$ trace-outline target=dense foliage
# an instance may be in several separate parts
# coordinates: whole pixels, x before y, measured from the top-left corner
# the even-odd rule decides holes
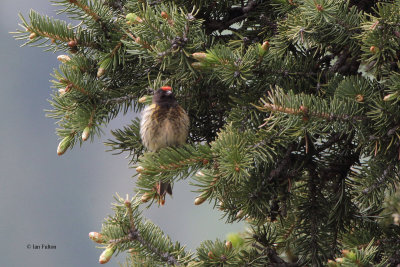
[[[145,151],[140,140],[138,119],[123,128],[112,132],[115,138],[106,142],[112,152],[129,152],[131,165],[137,167],[136,196],[131,199],[116,197],[115,214],[105,221],[101,233],[91,233],[91,238],[105,247],[99,262],[106,263],[115,252],[128,251],[127,266],[161,266],[166,264],[180,266],[397,266],[400,260],[399,192],[400,161],[400,1],[336,0],[224,0],[219,1],[189,0],[56,0],[54,4],[77,25],[31,12],[28,20],[21,16],[22,30],[16,33],[16,39],[28,40],[25,44],[68,53],[58,58],[62,63],[53,75],[54,91],[48,116],[58,120],[57,132],[61,139],[57,152],[61,155],[76,144],[100,134],[103,127],[119,114],[130,110],[141,111],[151,100],[152,91],[164,85],[171,85],[177,98],[190,117],[190,135],[186,146],[165,148],[156,153]],[[230,241],[204,241],[193,254],[174,242],[156,226],[141,216],[140,211],[145,201],[157,205],[157,192],[153,185],[160,180],[173,183],[190,178],[199,195],[195,202],[196,206],[208,200],[221,211],[227,223],[246,219],[251,229]]]

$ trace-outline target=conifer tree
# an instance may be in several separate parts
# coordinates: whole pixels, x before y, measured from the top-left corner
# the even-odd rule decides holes
[[[130,164],[137,168],[136,193],[132,198],[115,197],[114,214],[104,221],[102,231],[90,233],[90,238],[104,247],[99,261],[106,264],[115,253],[126,252],[128,266],[400,266],[399,190],[400,172],[400,1],[336,0],[55,0],[54,4],[76,24],[72,24],[31,11],[28,17],[20,15],[22,29],[15,33],[16,39],[26,40],[25,45],[44,47],[49,51],[62,51],[67,54],[59,57],[61,64],[53,74],[53,92],[48,116],[57,120],[60,141],[57,152],[60,156],[74,146],[101,134],[101,129],[113,118],[130,110],[140,111],[151,102],[153,91],[165,85],[171,86],[179,103],[189,114],[190,128],[187,144],[179,147],[168,147],[156,152],[145,151],[140,138],[140,118],[113,132],[114,138],[106,143],[113,152],[129,154]],[[150,205],[157,205],[159,196],[154,186],[158,181],[178,183],[183,179],[189,179],[199,194],[193,203],[199,205],[208,200],[219,209],[227,223],[246,220],[249,230],[227,241],[204,241],[193,254],[141,215],[141,210]]]

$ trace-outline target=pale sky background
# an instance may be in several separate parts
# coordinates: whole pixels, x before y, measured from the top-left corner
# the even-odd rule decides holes
[[[56,16],[49,0],[2,0],[0,12],[0,192],[0,265],[6,267],[28,267],[99,266],[98,258],[102,251],[87,237],[90,231],[100,231],[103,219],[112,213],[111,204],[116,191],[122,196],[128,194],[133,195],[134,181],[131,177],[134,170],[128,168],[128,161],[124,155],[113,156],[102,143],[110,137],[109,130],[121,127],[135,116],[133,113],[124,117],[119,117],[104,130],[105,136],[91,143],[87,142],[79,149],[79,145],[59,158],[56,153],[58,141],[55,131],[54,119],[46,118],[43,110],[51,108],[47,101],[51,94],[50,74],[60,63],[55,59],[60,53],[43,52],[43,48],[19,47],[22,43],[14,40],[9,32],[18,29],[18,11],[27,16],[30,7],[43,14]],[[244,224],[225,225],[218,210],[211,210],[212,206],[205,203],[198,207],[193,204],[196,194],[186,181],[182,181],[174,186],[174,199],[167,198],[166,206],[160,208],[154,207],[144,213],[150,219],[161,227],[174,241],[178,241],[192,249],[196,247],[204,240],[225,239],[227,233],[244,230]],[[55,250],[39,250],[27,249],[27,244],[34,245],[48,244],[57,246]],[[125,259],[125,255],[110,261],[106,266],[116,266]]]

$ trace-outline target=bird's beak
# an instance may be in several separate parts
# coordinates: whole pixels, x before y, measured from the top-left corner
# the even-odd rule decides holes
[[[172,91],[170,90],[166,91],[165,90],[165,94],[168,96],[170,96],[172,93]]]

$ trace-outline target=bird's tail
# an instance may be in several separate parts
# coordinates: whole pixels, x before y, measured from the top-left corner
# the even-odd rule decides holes
[[[165,203],[165,196],[168,192],[169,195],[172,195],[172,187],[170,183],[169,182],[165,182],[159,181],[157,184],[157,193],[159,197],[159,203],[162,205],[166,204]]]

